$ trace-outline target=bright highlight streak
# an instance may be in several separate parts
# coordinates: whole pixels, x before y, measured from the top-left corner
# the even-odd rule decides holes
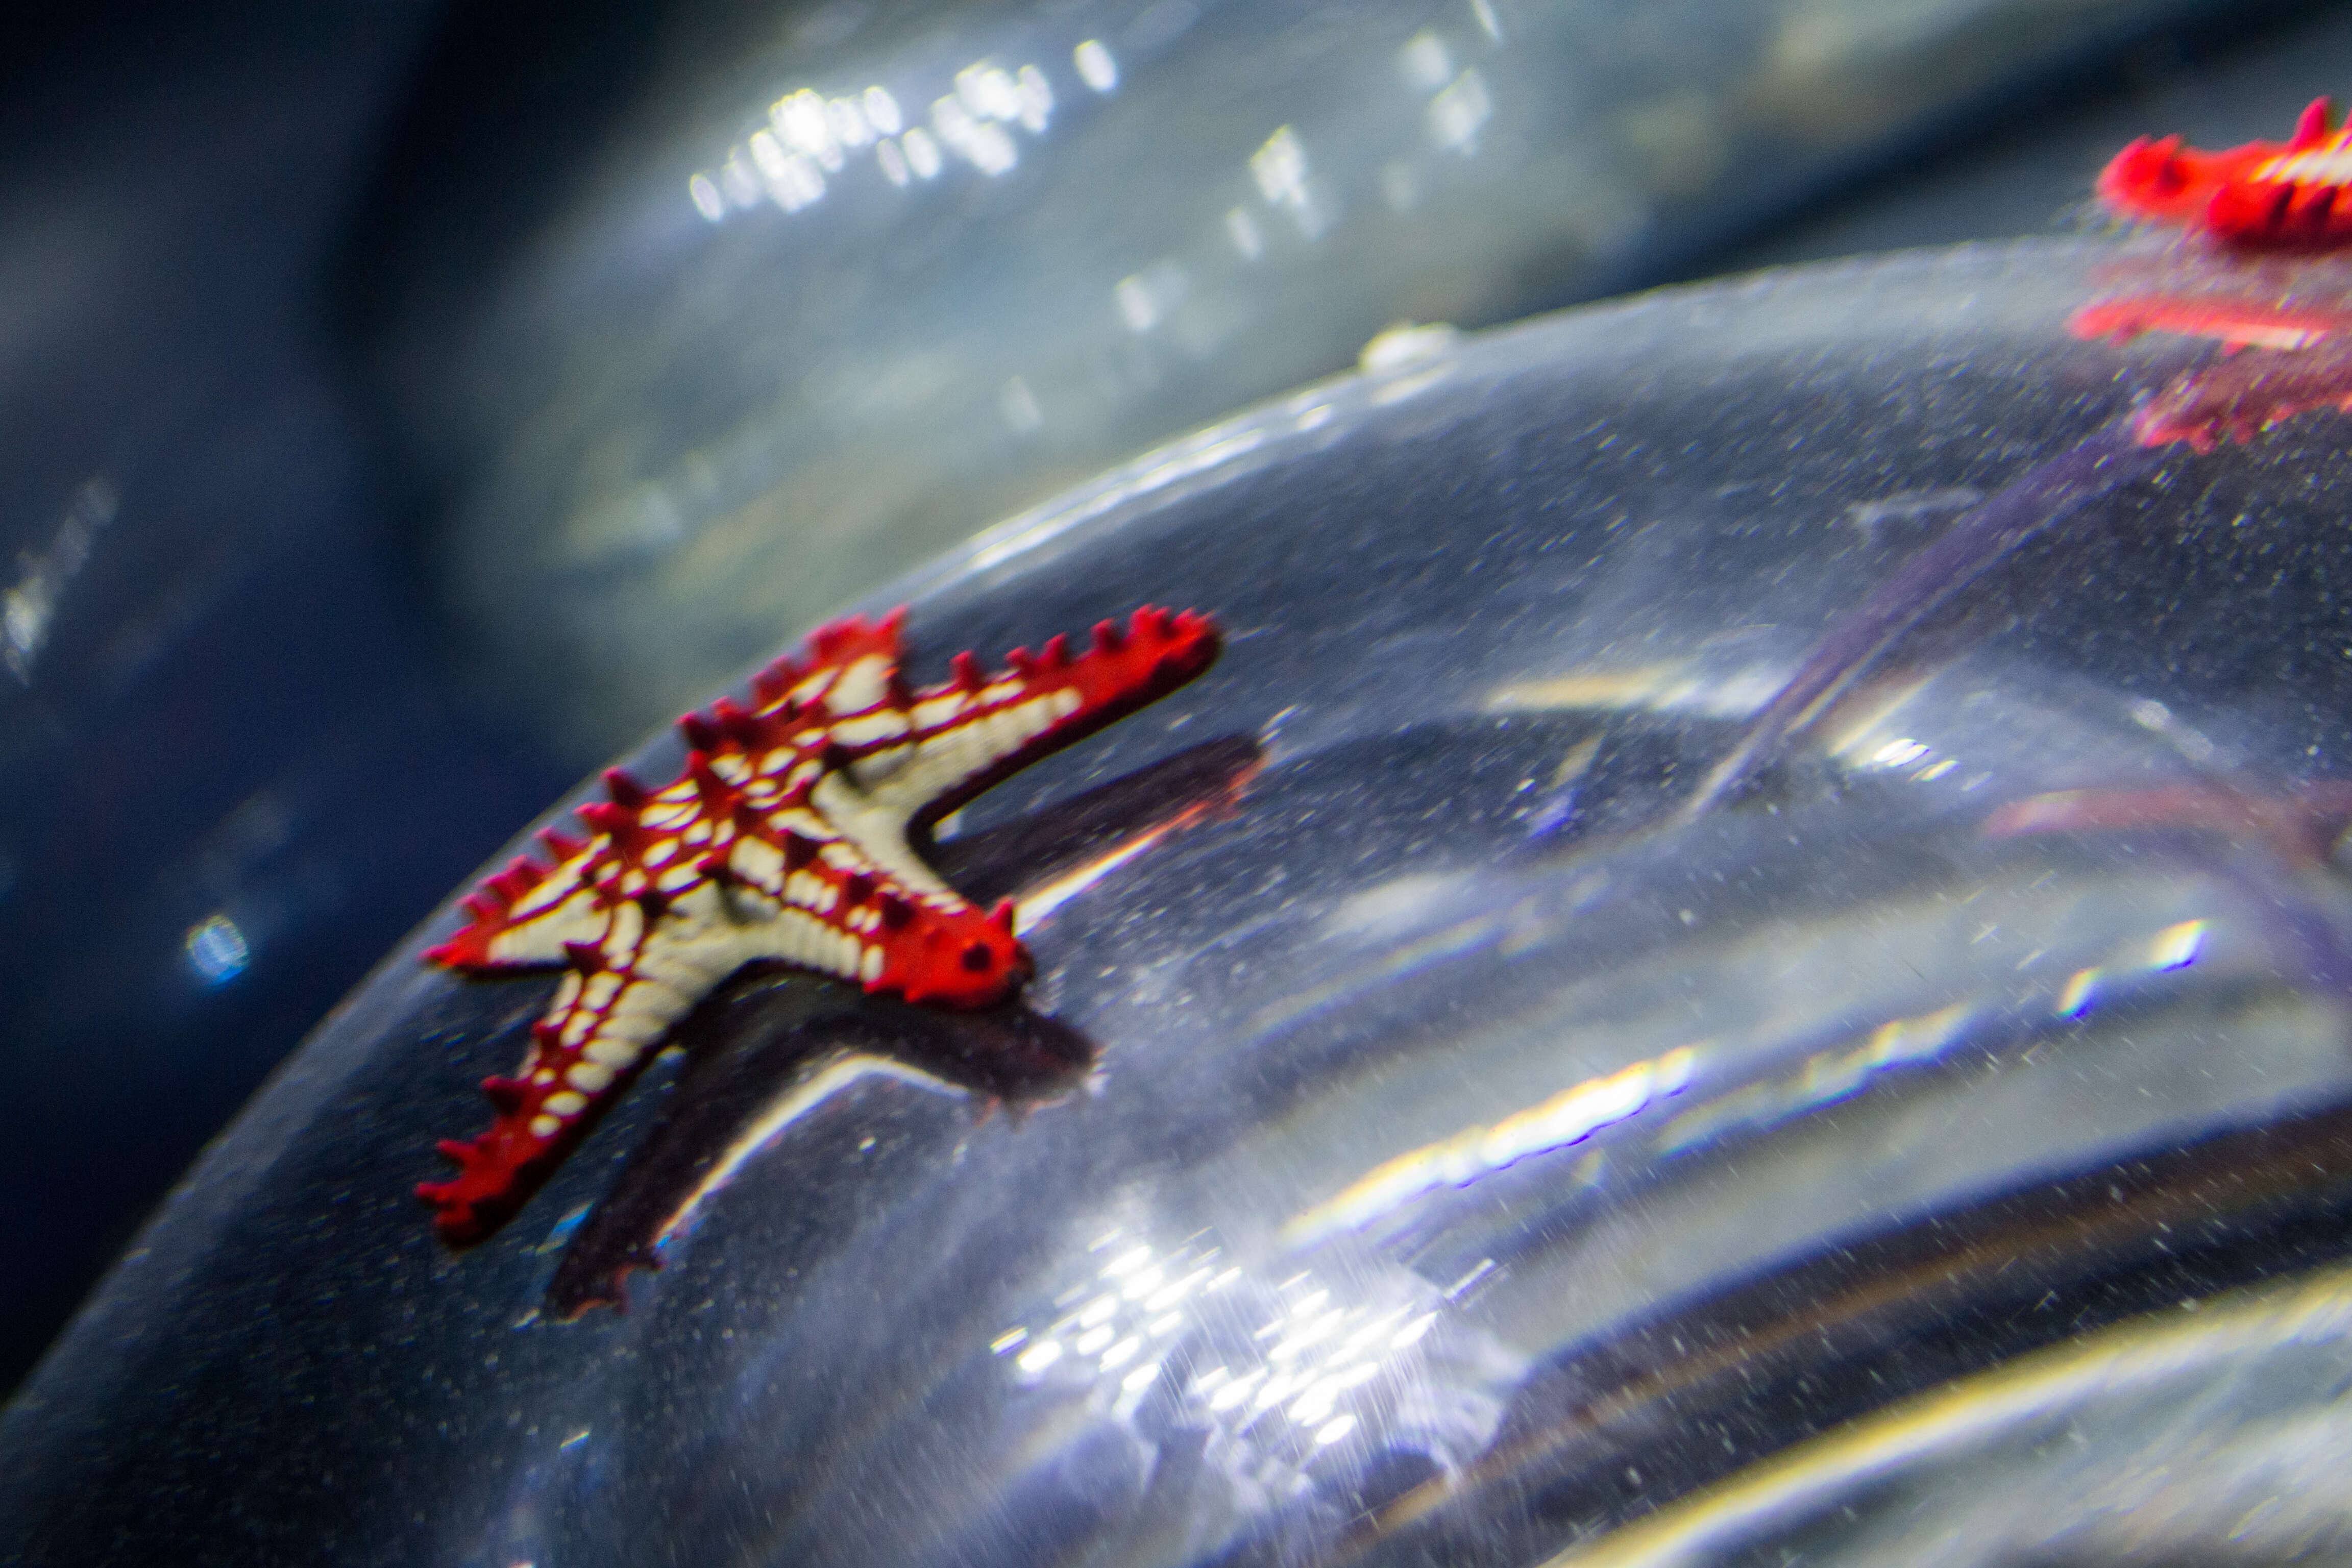
[[[2150,942],[2148,963],[2152,969],[2167,971],[2186,967],[2194,963],[2201,952],[2210,921],[2201,919],[2179,922],[2157,933]]]
[[[740,1134],[665,1222],[655,1238],[656,1247],[665,1246],[687,1231],[704,1202],[729,1184],[747,1162],[787,1127],[836,1094],[868,1079],[887,1079],[961,1099],[966,1091],[922,1071],[883,1058],[852,1055],[832,1064],[776,1101]]]
[[[1905,766],[1928,754],[1929,748],[1921,742],[1906,738],[1888,742],[1871,756],[1867,765],[1893,768]]]
[[[1063,905],[1136,858],[1173,829],[1190,820],[1187,814],[1139,836],[1118,848],[1049,882],[1023,899],[1015,907],[1015,934],[1025,933],[1046,920]]]
[[[1474,1126],[1381,1163],[1327,1201],[1295,1215],[1284,1227],[1285,1242],[1297,1247],[1362,1226],[1429,1192],[1449,1185],[1463,1186],[1528,1157],[1577,1142],[1685,1089],[1695,1073],[1698,1052],[1685,1046],[1654,1060],[1636,1063],[1614,1074],[1583,1082],[1490,1126]]]
[[[2072,1018],[2079,1017],[2088,1011],[2104,971],[2096,966],[2077,971],[2071,975],[2053,1005],[2053,1011],[2055,1016]]]
[[[1816,1053],[1807,1058],[1794,1073],[1777,1080],[1751,1083],[1683,1114],[1666,1128],[1659,1139],[1659,1152],[1671,1153],[1733,1128],[1767,1126],[1859,1093],[1883,1069],[1934,1057],[1958,1037],[1972,1015],[1967,1005],[1956,1005],[1931,1014],[1888,1021],[1877,1026],[1859,1046]]]

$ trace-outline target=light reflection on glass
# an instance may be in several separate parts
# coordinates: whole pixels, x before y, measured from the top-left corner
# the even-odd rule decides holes
[[[1905,738],[1888,742],[1873,753],[1866,765],[1892,769],[1906,766],[1927,755],[1931,748],[1914,740]]]
[[[2088,1011],[2095,997],[2097,984],[2103,972],[2098,967],[2079,970],[2071,975],[2053,1004],[2053,1015],[2065,1017],[2080,1017]]]
[[[793,150],[814,160],[828,173],[839,173],[846,161],[825,100],[811,89],[802,89],[776,100],[768,112],[774,132]],[[854,115],[854,106],[845,106]]]
[[[922,127],[917,126],[907,131],[902,140],[903,150],[908,164],[918,177],[926,180],[935,178],[942,170],[943,159],[938,145]]]
[[[1693,660],[1676,660],[1654,665],[1616,668],[1592,668],[1510,683],[1494,689],[1483,704],[1488,712],[1555,711],[1587,709],[1613,711],[1693,712],[1718,718],[1745,718],[1759,710],[1785,685],[1786,672],[1764,666],[1727,673],[1714,671]]]
[[[1013,70],[983,59],[957,70],[950,91],[931,101],[929,128],[908,124],[897,96],[878,83],[834,98],[804,86],[786,92],[766,108],[766,124],[732,149],[716,170],[698,171],[688,178],[688,193],[698,214],[713,223],[767,200],[788,214],[806,208],[827,195],[829,180],[850,173],[850,154],[873,146],[876,166],[891,184],[901,188],[939,176],[950,152],[989,176],[1002,175],[1017,165],[1020,153],[1008,126],[1040,136],[1048,129],[1055,100],[1050,79],[1039,66],[1028,62]]]
[[[824,103],[827,125],[836,142],[845,148],[862,148],[876,140],[877,132],[868,122],[857,99],[833,99]]]
[[[1014,116],[1024,127],[1034,134],[1041,134],[1045,131],[1055,102],[1050,84],[1041,69],[1034,64],[1026,64],[1020,68],[1014,85]]]
[[[1358,1418],[1352,1415],[1343,1415],[1318,1428],[1315,1435],[1315,1442],[1318,1447],[1328,1447],[1345,1438],[1358,1426]]]
[[[961,97],[951,95],[936,99],[931,107],[930,121],[933,133],[945,148],[963,157],[984,174],[1000,176],[1016,164],[1018,153],[1009,135],[994,121],[975,117]]]
[[[797,211],[821,198],[827,188],[824,173],[805,152],[788,152],[770,131],[755,132],[749,143],[753,163],[762,179],[771,198],[786,212]],[[834,163],[838,167],[837,149]]]
[[[1253,217],[1245,208],[1237,206],[1228,210],[1225,219],[1228,237],[1235,248],[1244,260],[1255,261],[1262,256],[1265,247],[1263,238]]]
[[[2188,967],[2201,952],[2210,922],[2207,920],[2200,919],[2176,923],[2157,933],[2150,941],[2147,960],[2148,967],[2160,972]]]
[[[1939,1055],[1985,1014],[1967,1005],[1956,1005],[1931,1014],[1883,1023],[1857,1046],[1836,1047],[1809,1056],[1793,1072],[1721,1095],[1679,1116],[1662,1131],[1657,1147],[1664,1153],[1689,1148],[1732,1130],[1762,1130],[1860,1093],[1885,1069],[1927,1061]],[[2111,962],[2072,971],[2051,1001],[2051,1016],[2070,1020],[2085,1016],[2112,986],[2138,976],[2188,968],[2204,953],[2213,921],[2201,918],[2173,923],[2129,945]]]
[[[740,152],[731,153],[719,174],[719,184],[733,206],[740,209],[751,207],[759,201],[761,194],[757,176]]]
[[[1465,1186],[1530,1156],[1577,1143],[1607,1127],[1630,1119],[1658,1101],[1680,1093],[1693,1080],[1700,1057],[1696,1047],[1684,1047],[1606,1076],[1587,1080],[1490,1125],[1474,1125],[1436,1142],[1402,1153],[1373,1168],[1338,1194],[1294,1216],[1283,1228],[1284,1238],[1296,1247],[1368,1224],[1425,1194],[1444,1186]]]
[[[1310,1271],[1296,1272],[1277,1286],[1245,1282],[1242,1269],[1220,1266],[1219,1248],[1196,1241],[1164,1251],[1115,1231],[1097,1240],[1095,1278],[1056,1299],[1066,1310],[1046,1326],[1009,1329],[990,1342],[1024,1384],[1081,1392],[1090,1406],[1121,1419],[1150,1397],[1174,1399],[1185,1412],[1180,1422],[1207,1430],[1206,1458],[1229,1474],[1251,1476],[1268,1498],[1297,1480],[1310,1457],[1360,1432],[1381,1433],[1413,1399],[1427,1373],[1422,1344],[1450,1297],[1413,1275],[1380,1285],[1352,1278],[1345,1294]],[[1137,1308],[1135,1285],[1147,1279],[1167,1281]],[[1488,1261],[1465,1277],[1464,1289],[1492,1268]]]
[[[2145,973],[2164,973],[2189,966],[2202,952],[2212,921],[2199,919],[2174,923],[2151,936],[2142,952],[2110,963],[2084,968],[2071,974],[2053,1005],[2053,1016],[2076,1019],[2086,1015],[2096,1002],[2103,982]]]
[[[1892,772],[1910,769],[1910,781],[1926,784],[1943,778],[1959,766],[1958,758],[1937,757],[1932,747],[1911,737],[1898,735],[1872,747],[1853,763],[1860,768]],[[1835,739],[1831,747],[1832,754],[1849,758],[1868,746],[1876,734],[1885,732],[1876,727],[1903,704],[1898,700],[1885,710],[1872,715],[1851,733]]]
[[[1115,90],[1118,82],[1118,69],[1115,59],[1106,46],[1097,39],[1087,39],[1076,45],[1072,54],[1074,65],[1082,81],[1090,89],[1099,94],[1108,94]]]
[[[1764,1128],[1853,1096],[1885,1068],[1931,1059],[1958,1037],[1976,1015],[1970,1007],[1958,1005],[1925,1016],[1891,1020],[1875,1027],[1860,1045],[1814,1053],[1784,1078],[1748,1085],[1695,1108],[1669,1123],[1659,1138],[1659,1151],[1673,1153],[1735,1128]]]
[[[962,68],[955,78],[957,99],[976,117],[1011,121],[1019,115],[1019,101],[1012,77],[998,66],[985,62]]]
[[[81,486],[46,551],[24,551],[18,555],[21,575],[15,584],[0,591],[0,658],[20,682],[29,683],[34,663],[49,637],[58,601],[66,586],[86,563],[98,532],[112,521],[119,505],[115,490],[108,480],[98,477]]]
[[[190,929],[184,942],[188,960],[206,985],[217,986],[230,981],[248,968],[251,954],[246,937],[237,925],[224,913],[215,913]]]
[[[1017,374],[1008,378],[1000,387],[998,404],[1000,412],[1007,426],[1017,435],[1027,435],[1040,428],[1044,422],[1043,411],[1024,378]]]
[[[1119,280],[1114,287],[1114,299],[1121,319],[1130,331],[1139,335],[1150,332],[1186,300],[1191,292],[1191,278],[1184,267],[1169,258]]]
[[[1443,362],[1459,348],[1461,333],[1450,324],[1402,321],[1382,330],[1365,343],[1358,357],[1359,369],[1369,374],[1386,374],[1415,366]]]
[[[1468,156],[1475,154],[1478,135],[1493,114],[1492,100],[1482,74],[1474,68],[1465,70],[1433,100],[1426,113],[1431,141],[1439,147]]]
[[[782,1095],[740,1131],[665,1221],[656,1237],[656,1248],[667,1248],[692,1229],[709,1200],[732,1182],[752,1158],[794,1123],[836,1095],[870,1079],[887,1079],[957,1099],[968,1098],[966,1090],[934,1076],[890,1059],[851,1054],[837,1058]]]
[[[1249,169],[1262,197],[1271,206],[1288,212],[1305,237],[1315,240],[1328,227],[1328,217],[1316,199],[1309,182],[1310,170],[1307,155],[1294,126],[1282,125],[1250,156]]]
[[[1412,37],[1400,49],[1398,58],[1400,73],[1408,86],[1423,93],[1434,92],[1451,79],[1454,68],[1450,53],[1442,40],[1431,31],[1424,30]]]

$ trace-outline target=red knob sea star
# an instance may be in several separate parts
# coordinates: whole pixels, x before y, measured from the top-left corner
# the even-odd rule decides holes
[[[2307,105],[2287,143],[2254,142],[2218,153],[2183,146],[2180,137],[2136,140],[2111,161],[2097,182],[2099,197],[2120,216],[2174,226],[2220,243],[2216,249],[2164,267],[2173,277],[2080,310],[2068,324],[2076,336],[2127,339],[2153,330],[2215,340],[2231,358],[2180,375],[2137,412],[2133,433],[2147,447],[2181,441],[2204,453],[2226,437],[2242,442],[2299,413],[2321,407],[2352,408],[2352,353],[2340,336],[2352,319],[2344,268],[2330,258],[2294,261],[2252,253],[2339,250],[2352,243],[2352,129],[2334,127],[2326,99]]]
[[[2204,233],[2234,247],[2267,250],[2336,248],[2352,240],[2352,205],[2340,201],[2352,176],[2352,131],[2331,127],[2328,100],[2321,98],[2305,108],[2287,143],[2254,141],[2218,153],[2186,147],[2179,136],[2137,139],[2117,154],[2102,172],[2095,189],[2104,203],[2124,216]]]
[[[1127,626],[1098,624],[1090,650],[1073,658],[1058,636],[1035,655],[1015,648],[1004,672],[985,676],[969,653],[958,656],[950,681],[915,692],[899,677],[901,608],[876,624],[851,617],[814,633],[806,664],[782,659],[756,678],[752,709],[725,700],[679,721],[691,750],[680,778],[654,791],[616,770],[605,774],[611,800],[580,808],[590,839],[541,833],[554,866],[520,857],[466,900],[472,922],[425,955],[430,962],[476,973],[563,964],[570,967],[517,1075],[484,1080],[497,1118],[475,1141],[439,1145],[461,1169],[451,1181],[421,1184],[443,1241],[458,1247],[484,1240],[517,1211],[631,1081],[669,1030],[719,984],[747,963],[784,963],[825,972],[919,1004],[973,1009],[1006,1000],[1031,973],[1031,957],[1013,935],[1010,904],[984,914],[931,873],[909,842],[940,816],[996,782],[1193,679],[1217,657],[1220,636],[1207,616],[1144,606]]]

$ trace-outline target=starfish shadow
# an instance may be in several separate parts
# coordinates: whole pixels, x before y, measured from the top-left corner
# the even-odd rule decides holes
[[[1015,999],[991,1010],[951,1012],[869,995],[822,975],[768,970],[740,974],[682,1022],[672,1041],[688,1058],[660,1117],[571,1236],[546,1292],[545,1314],[568,1321],[603,1304],[625,1311],[625,1277],[634,1268],[659,1268],[662,1246],[689,1231],[708,1201],[798,1118],[840,1089],[870,1074],[922,1075],[965,1090],[987,1111],[999,1103],[1022,1110],[1066,1096],[1095,1065],[1097,1047],[1076,1029]],[[1154,839],[1197,821],[1232,801],[1262,763],[1256,740],[1236,735],[1214,740],[1009,825],[924,848],[938,869],[974,900],[1014,899],[1101,874]]]

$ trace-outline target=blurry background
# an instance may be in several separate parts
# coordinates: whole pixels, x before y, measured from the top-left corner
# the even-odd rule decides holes
[[[179,5],[118,0],[11,28],[0,53],[0,1393],[12,1386],[181,1168],[344,989],[491,850],[586,769],[848,599],[1123,456],[1252,400],[1422,342],[1401,322],[1478,327],[1630,288],[1863,249],[2095,226],[2081,205],[2092,173],[2130,134],[2179,130],[2209,145],[2284,133],[2306,98],[2352,81],[2352,8],[2213,0],[1366,0],[1337,7],[1278,0],[651,0],[633,5]]]

